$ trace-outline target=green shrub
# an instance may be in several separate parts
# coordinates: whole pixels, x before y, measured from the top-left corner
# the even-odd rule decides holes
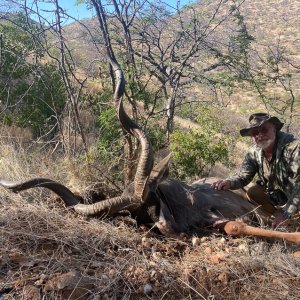
[[[34,40],[34,35],[29,34],[30,30],[34,32],[38,30],[33,23],[29,29],[25,16],[21,14],[11,15],[13,22],[3,21],[0,22],[0,30],[3,34],[3,40],[0,73],[0,104],[6,106],[1,116],[1,121],[8,126],[14,124],[20,127],[30,127],[35,137],[50,132],[51,127],[57,124],[57,117],[62,111],[65,105],[65,90],[62,78],[55,64],[40,62],[44,55],[41,45]]]
[[[122,132],[119,121],[116,114],[114,107],[107,107],[101,111],[98,118],[99,128],[98,148],[99,157],[104,163],[108,163],[112,166],[117,163],[117,161],[122,153],[122,149],[123,145],[122,140]]]
[[[148,124],[148,126],[146,132],[147,136],[149,139],[153,147],[154,151],[156,151],[164,147],[166,143],[166,135],[165,131],[163,127],[159,125],[158,120],[159,122],[159,117],[158,117],[151,119],[151,120]]]
[[[175,130],[171,135],[170,148],[173,154],[173,166],[172,171],[178,178],[185,179],[192,177],[207,176],[212,167],[218,162],[225,162],[228,157],[227,137],[220,137],[221,124],[214,118],[213,113],[208,107],[202,107],[198,110],[199,112],[196,120],[199,125],[199,129],[195,130],[189,130],[185,131],[179,130]]]

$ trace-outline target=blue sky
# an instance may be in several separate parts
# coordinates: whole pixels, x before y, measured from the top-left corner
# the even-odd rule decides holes
[[[72,16],[77,19],[90,18],[94,15],[93,11],[88,9],[87,8],[86,4],[84,4],[76,5],[76,0],[59,0],[59,4],[62,8],[66,10],[68,14]],[[47,4],[39,1],[39,5],[40,9],[48,10],[52,10],[53,8],[53,4]],[[180,6],[183,6],[190,3],[195,2],[197,1],[195,0],[180,0]],[[177,2],[177,0],[162,0],[166,3],[173,6],[176,6]],[[47,18],[53,18],[53,14],[51,13],[44,12],[43,15]]]

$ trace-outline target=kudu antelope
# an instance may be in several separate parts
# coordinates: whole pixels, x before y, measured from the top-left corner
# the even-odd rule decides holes
[[[140,223],[154,223],[162,234],[173,236],[182,233],[196,233],[206,228],[213,227],[218,224],[223,224],[222,228],[227,234],[238,235],[245,234],[283,239],[293,242],[300,243],[300,233],[286,233],[265,230],[249,226],[243,223],[232,221],[245,217],[251,218],[256,215],[263,216],[263,212],[237,194],[232,191],[219,191],[212,189],[209,183],[201,180],[189,185],[168,177],[168,164],[170,155],[160,161],[153,168],[153,153],[151,145],[145,134],[126,113],[123,108],[122,99],[125,87],[125,83],[123,73],[116,62],[111,62],[117,79],[116,89],[114,95],[115,104],[120,123],[125,130],[140,141],[141,152],[134,180],[124,191],[121,196],[116,197],[88,205],[82,204],[68,188],[57,182],[43,178],[38,178],[23,182],[15,182],[0,180],[0,185],[15,192],[37,187],[44,187],[51,190],[61,197],[67,207],[71,207],[79,214],[88,216],[101,215],[114,215],[121,211],[127,210]]]

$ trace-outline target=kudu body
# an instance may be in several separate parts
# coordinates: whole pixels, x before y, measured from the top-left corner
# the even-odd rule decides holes
[[[125,85],[124,76],[116,61],[111,60],[111,64],[115,73],[117,82],[114,97],[117,113],[121,124],[125,131],[136,137],[140,141],[141,151],[134,182],[125,189],[121,196],[116,197],[88,205],[81,204],[71,191],[62,184],[48,179],[38,178],[23,182],[12,182],[0,179],[0,185],[15,192],[37,187],[44,187],[50,189],[62,198],[66,206],[71,206],[77,213],[89,216],[94,215],[114,215],[121,211],[127,210],[141,223],[155,223],[162,233],[168,235],[197,232],[223,222],[225,232],[235,235],[249,234],[284,239],[284,233],[272,231],[272,235],[263,230],[249,230],[254,227],[242,226],[236,222],[230,222],[227,227],[225,222],[245,217],[251,218],[257,214],[263,216],[262,211],[232,191],[218,191],[211,188],[210,184],[202,180],[189,185],[167,177],[170,156],[166,157],[153,167],[153,156],[151,144],[143,132],[129,117],[124,110],[122,101]],[[299,233],[296,237],[288,240],[300,243]]]
[[[71,207],[78,213],[88,216],[103,216],[107,215],[112,216],[117,214],[122,211],[126,210],[131,212],[132,217],[136,218],[138,223],[151,224],[155,224],[164,235],[174,235],[182,233],[195,233],[213,227],[218,223],[239,218],[252,218],[258,213],[264,214],[247,201],[242,199],[239,195],[231,191],[218,191],[211,188],[210,184],[200,180],[190,185],[185,184],[176,180],[168,178],[156,178],[149,176],[148,196],[144,199],[139,199],[134,194],[134,186],[132,185],[126,188],[121,196],[87,205],[79,203],[79,201],[69,189],[57,182],[44,178],[37,178],[23,182],[12,182],[4,180],[0,180],[0,185],[11,190],[16,193],[29,188],[38,187],[44,187],[50,189],[62,198],[66,206]],[[152,169],[155,171],[157,167],[162,168],[161,163]]]

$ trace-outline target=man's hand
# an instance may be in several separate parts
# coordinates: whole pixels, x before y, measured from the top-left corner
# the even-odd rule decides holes
[[[231,182],[228,180],[220,180],[211,184],[212,188],[216,189],[217,190],[226,190],[230,189],[231,185]]]
[[[280,227],[284,227],[288,226],[289,223],[287,215],[286,217],[281,209],[280,211],[277,211],[274,216],[275,217],[273,221],[272,222],[272,226],[273,228]]]

